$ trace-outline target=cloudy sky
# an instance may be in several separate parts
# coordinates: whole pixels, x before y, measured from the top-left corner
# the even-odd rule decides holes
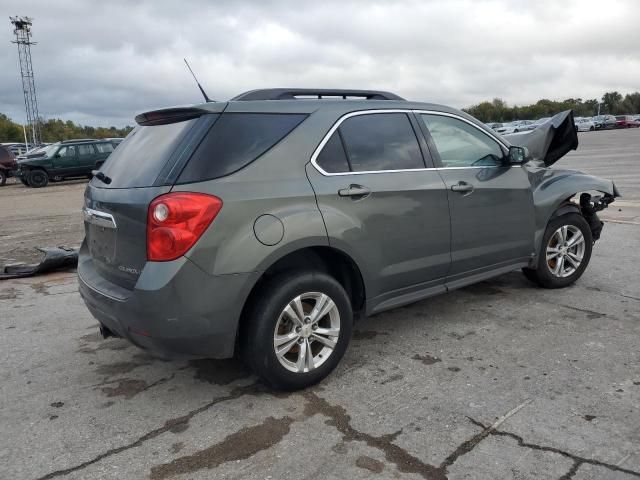
[[[541,98],[562,99],[570,97],[595,98],[612,89],[625,93],[640,90],[640,0],[441,0],[437,1],[293,0],[149,0],[145,1],[41,0],[2,0],[2,11],[7,15],[27,15],[34,18],[32,55],[41,116],[48,118],[60,117],[86,124],[107,126],[132,124],[135,113],[161,106],[199,102],[200,95],[181,59],[187,57],[211,98],[224,100],[249,89],[280,86],[333,87],[387,89],[407,98],[463,107],[498,96],[511,104],[529,103]],[[10,43],[13,33],[7,17],[0,52],[0,111],[21,122],[25,116],[19,76],[16,46]]]

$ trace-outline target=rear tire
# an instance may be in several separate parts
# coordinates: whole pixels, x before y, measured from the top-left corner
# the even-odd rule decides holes
[[[259,297],[249,309],[240,335],[242,357],[247,365],[265,382],[276,389],[290,391],[301,389],[317,383],[326,377],[337,365],[346,351],[352,332],[353,314],[350,299],[342,286],[331,276],[317,272],[292,271],[281,274],[268,281],[258,293]]]
[[[39,188],[46,187],[49,182],[49,177],[46,171],[40,169],[36,169],[30,171],[28,175],[28,183],[31,187],[35,188]]]
[[[7,176],[5,172],[1,170],[0,171],[0,187],[5,185],[6,184]]]
[[[590,260],[593,244],[592,235],[589,225],[583,216],[577,213],[568,213],[550,221],[543,237],[540,250],[538,254],[538,263],[536,269],[524,268],[523,273],[528,279],[544,288],[563,288],[572,284],[583,274]]]
[[[29,185],[29,184],[26,178],[22,177],[18,177],[20,178],[20,181],[23,185],[28,187]]]

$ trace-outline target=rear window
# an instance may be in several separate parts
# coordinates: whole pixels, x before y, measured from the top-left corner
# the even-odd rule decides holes
[[[167,162],[180,144],[183,139],[198,119],[192,119],[186,121],[161,125],[136,127],[116,149],[110,155],[101,170],[112,180],[108,185],[96,179],[92,180],[92,184],[101,188],[127,188],[144,187],[153,185]]]
[[[301,114],[289,114],[225,113],[215,122],[198,147],[178,178],[178,183],[186,183],[203,181],[221,177],[236,172],[261,156],[286,136],[308,116]],[[123,147],[119,146],[116,153]]]

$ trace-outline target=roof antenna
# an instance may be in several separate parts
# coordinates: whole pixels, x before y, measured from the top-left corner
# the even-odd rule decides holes
[[[206,102],[216,102],[209,98],[201,85],[198,81],[195,75],[185,57],[184,59],[183,59],[187,67],[197,84],[197,85],[201,92]]]

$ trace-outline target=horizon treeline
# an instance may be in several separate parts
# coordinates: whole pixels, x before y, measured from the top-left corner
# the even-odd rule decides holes
[[[598,106],[600,102],[600,114],[610,114],[614,115],[627,114],[640,114],[640,92],[629,93],[624,96],[616,91],[605,93],[600,101],[596,99],[571,98],[561,101],[542,99],[531,105],[510,106],[502,99],[496,98],[491,101],[485,101],[467,108],[462,109],[482,122],[506,122],[514,120],[533,120],[545,117],[550,117],[560,112],[570,109],[574,110],[575,116],[586,117],[591,117],[598,114]]]
[[[50,119],[41,123],[42,142],[49,143],[65,140],[80,138],[97,138],[124,137],[134,128],[130,126],[119,128],[114,126],[108,127],[95,127],[76,124],[70,120],[66,121],[59,119]],[[0,113],[0,142],[12,142],[23,143],[24,139],[23,128],[21,124],[15,122],[4,114]]]

